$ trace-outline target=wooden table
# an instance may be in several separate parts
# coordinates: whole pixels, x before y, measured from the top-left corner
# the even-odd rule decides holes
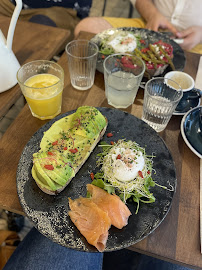
[[[49,60],[55,55],[64,49],[70,35],[69,31],[64,29],[60,29],[55,27],[51,27],[34,23],[27,22],[18,20],[15,31],[13,41],[13,50],[18,60],[21,65],[27,62],[40,59],[47,59]],[[15,102],[20,97],[21,93],[20,89],[18,84],[11,89],[7,91],[0,94],[0,118],[6,114],[9,109]],[[7,36],[8,29],[10,22],[10,17],[0,16],[0,28],[6,38]]]
[[[168,147],[171,152],[176,166],[178,183],[176,193],[174,197],[171,209],[167,216],[160,226],[150,235],[140,242],[135,245],[130,247],[132,250],[175,263],[181,264],[196,269],[202,269],[202,258],[200,252],[199,223],[199,158],[193,154],[184,142],[180,132],[180,124],[182,116],[173,116],[167,127],[160,135],[165,141]],[[23,148],[32,135],[46,122],[33,118],[26,104],[22,111],[4,135],[0,141],[0,206],[11,211],[23,214],[18,198],[16,188],[16,171],[18,162]],[[105,97],[103,75],[97,71],[94,85],[90,90],[84,91],[80,91],[76,90],[71,86],[70,81],[66,55],[65,54],[59,59],[59,64],[64,68],[65,74],[65,79],[62,112],[70,111],[82,105],[89,105],[101,107],[109,107]],[[187,60],[185,71],[190,74],[195,78],[199,60],[199,55],[186,52]],[[141,117],[143,100],[143,90],[140,89],[134,104],[127,109],[126,111],[138,117]],[[86,33],[81,33],[80,38],[89,38],[92,36]]]

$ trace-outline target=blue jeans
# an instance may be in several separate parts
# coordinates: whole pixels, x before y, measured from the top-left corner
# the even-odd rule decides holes
[[[113,269],[120,270],[132,270],[130,269],[139,270],[190,270],[187,268],[183,267],[140,254],[133,251],[125,250],[104,253],[104,265],[103,262],[103,253],[92,253],[76,251],[59,245],[53,242],[39,233],[34,227],[19,245],[5,266],[3,270],[101,270],[103,266],[103,270]]]
[[[91,253],[76,251],[59,245],[53,242],[39,233],[34,227],[19,245],[8,261],[3,270],[92,270],[90,269],[100,270],[102,269],[103,255],[102,253]]]

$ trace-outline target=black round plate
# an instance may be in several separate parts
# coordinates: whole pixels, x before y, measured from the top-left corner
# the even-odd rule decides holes
[[[109,124],[103,139],[109,143],[112,140],[116,141],[123,138],[135,141],[141,146],[146,148],[147,155],[154,155],[153,164],[156,174],[153,174],[153,179],[159,184],[174,190],[166,190],[156,186],[151,189],[157,200],[152,204],[140,204],[139,214],[135,214],[136,208],[136,203],[128,203],[128,206],[133,215],[129,217],[129,224],[121,230],[117,229],[112,226],[109,231],[109,237],[107,242],[106,251],[113,251],[133,245],[147,236],[157,228],[167,214],[170,208],[177,184],[175,167],[170,153],[161,137],[150,127],[146,123],[132,115],[116,109],[106,108],[97,108],[107,117]],[[86,196],[86,184],[91,182],[90,172],[95,172],[97,154],[101,151],[100,147],[96,147],[93,152],[72,181],[61,193],[55,196],[47,195],[40,190],[33,179],[31,173],[33,153],[38,151],[43,134],[55,121],[75,111],[70,111],[52,120],[39,129],[31,138],[25,147],[20,158],[17,171],[17,191],[23,210],[34,225],[42,234],[63,246],[83,251],[95,252],[97,251],[91,244],[90,246],[71,221],[68,215],[69,208],[68,201],[68,197],[74,199],[80,196]],[[111,132],[115,135],[111,138],[107,138],[107,132]]]
[[[128,31],[133,32],[141,37],[146,42],[145,46],[147,47],[150,44],[158,41],[161,40],[164,42],[171,44],[173,47],[173,52],[174,56],[173,59],[173,63],[175,67],[176,70],[181,71],[183,70],[185,65],[186,59],[184,53],[184,52],[180,46],[166,35],[165,33],[157,32],[150,30],[142,28],[126,27],[121,27],[123,28],[118,28],[116,29],[121,29],[125,31]],[[102,55],[100,52],[98,55],[97,68],[97,70],[103,73],[103,60]],[[103,32],[98,34],[90,40],[94,42],[100,47],[101,38],[99,37]],[[171,69],[169,65],[161,76],[164,76],[167,72],[171,71]]]

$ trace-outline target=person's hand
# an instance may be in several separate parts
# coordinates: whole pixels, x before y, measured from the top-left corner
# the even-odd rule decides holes
[[[147,22],[146,27],[146,28],[151,30],[158,31],[159,29],[159,28],[168,30],[169,31],[173,33],[175,37],[177,30],[163,15],[158,12],[151,16]]]
[[[202,27],[200,26],[194,26],[187,28],[187,29],[177,33],[176,35],[178,39],[179,38],[180,38],[184,40],[182,44],[180,44],[181,47],[186,50],[190,50],[197,45],[197,44],[202,43]]]

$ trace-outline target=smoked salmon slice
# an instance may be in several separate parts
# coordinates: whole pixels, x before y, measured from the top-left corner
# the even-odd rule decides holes
[[[131,214],[130,210],[128,208],[121,200],[118,196],[114,194],[112,195],[108,193],[104,190],[96,186],[91,184],[87,184],[87,189],[91,196],[91,200],[101,209],[107,213],[111,221],[111,224],[118,228],[119,229],[121,229],[128,224],[128,219]]]
[[[111,221],[107,213],[98,207],[91,199],[81,197],[72,201],[69,197],[69,205],[71,210],[69,211],[69,215],[72,221],[84,237],[85,237],[89,244],[93,245],[101,252],[103,252],[106,246],[106,244],[108,237],[108,231],[111,226]]]

